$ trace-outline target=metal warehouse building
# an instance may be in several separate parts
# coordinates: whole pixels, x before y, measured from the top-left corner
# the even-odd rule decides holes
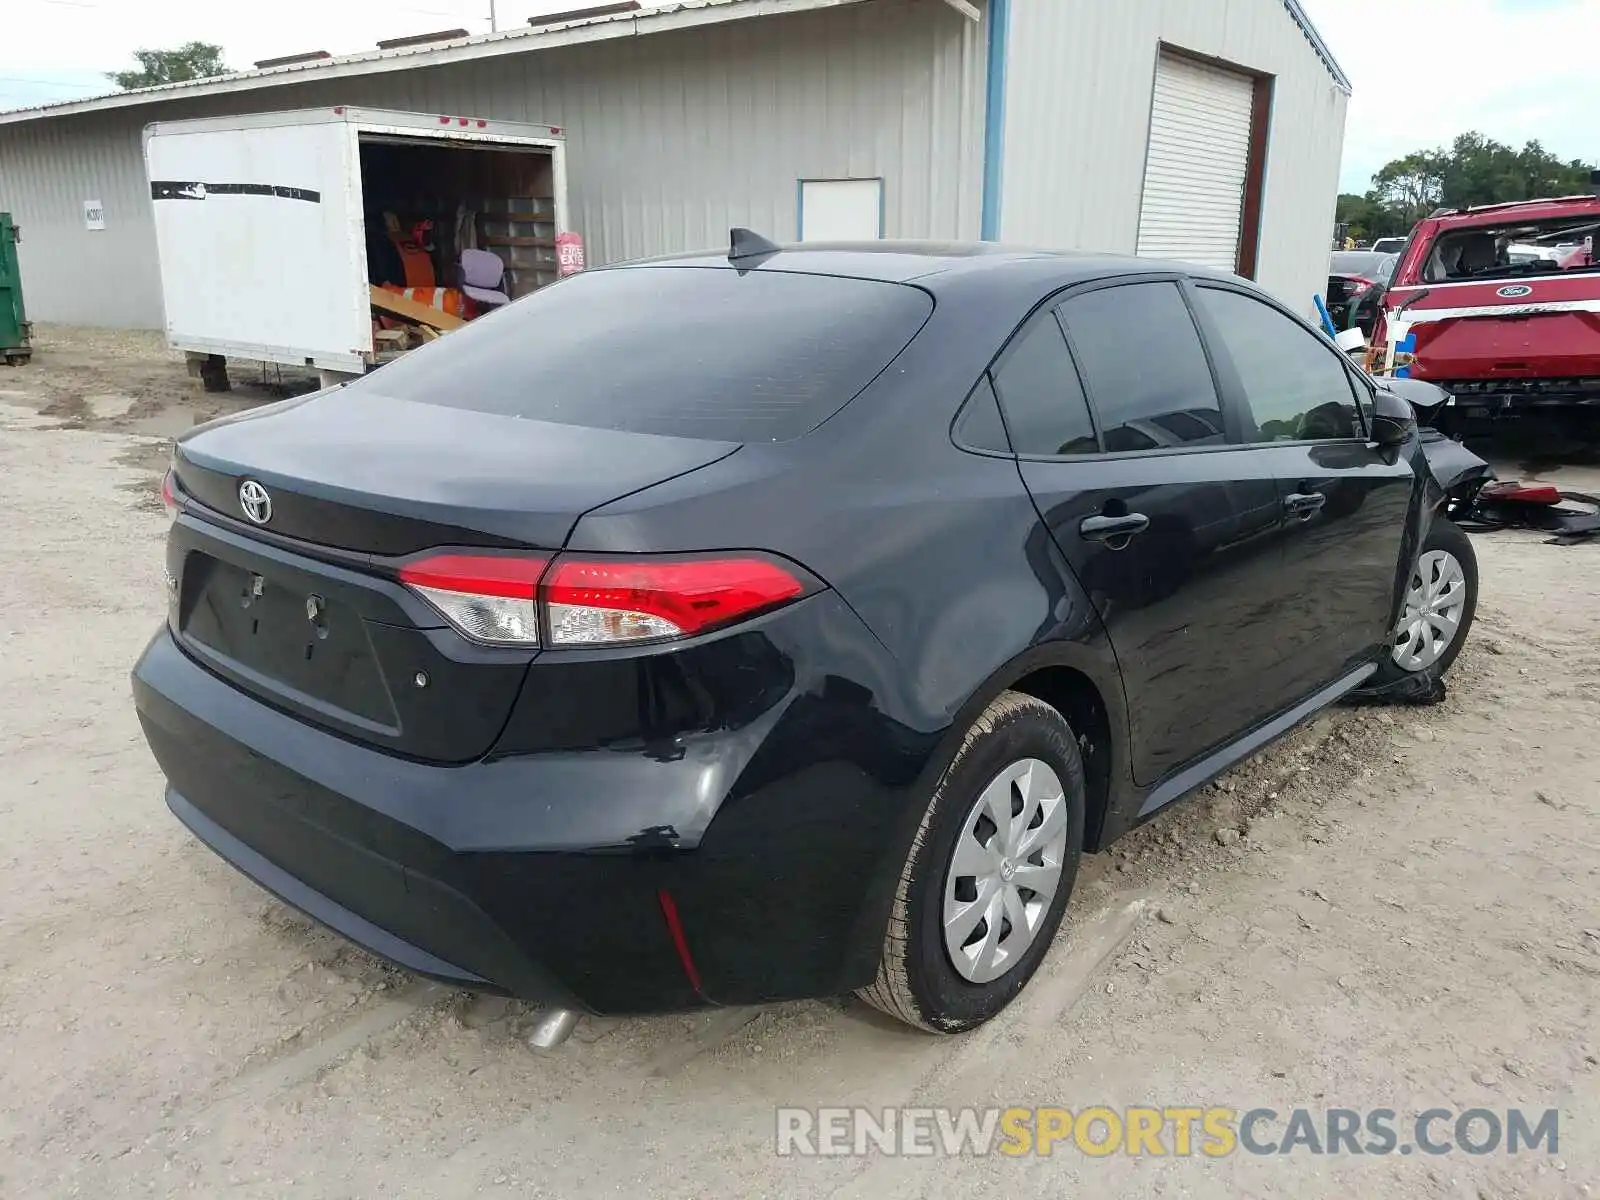
[[[778,240],[851,236],[977,239],[1179,258],[1239,270],[1302,311],[1324,286],[1349,83],[1295,0],[694,0],[659,8],[588,15],[512,32],[358,54],[0,114],[0,204],[24,229],[21,259],[31,316],[40,320],[157,329],[163,322],[151,198],[142,160],[142,131],[149,122],[344,105],[559,125],[566,135],[570,225],[585,238],[591,264],[724,243],[730,226],[746,225]],[[86,202],[99,201],[100,220],[86,217]]]

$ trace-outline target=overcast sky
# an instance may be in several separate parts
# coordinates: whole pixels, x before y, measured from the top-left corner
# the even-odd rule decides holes
[[[1563,158],[1600,159],[1600,0],[1301,0],[1355,85],[1344,150],[1342,190],[1364,191],[1374,170],[1405,152],[1444,144],[1470,128],[1516,145],[1535,137]],[[270,0],[263,4],[224,0],[0,0],[5,20],[0,39],[0,108],[22,107],[106,91],[104,72],[131,66],[130,51],[200,40],[221,43],[229,66],[247,67],[255,60],[314,49],[340,53],[370,48],[376,39],[456,27],[488,33],[488,0]],[[588,0],[497,0],[501,29],[519,27],[530,14],[582,7]]]

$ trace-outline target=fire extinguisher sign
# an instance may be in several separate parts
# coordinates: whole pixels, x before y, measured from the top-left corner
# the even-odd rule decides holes
[[[572,231],[557,235],[556,246],[558,262],[558,274],[563,277],[585,270],[585,252],[582,236]]]

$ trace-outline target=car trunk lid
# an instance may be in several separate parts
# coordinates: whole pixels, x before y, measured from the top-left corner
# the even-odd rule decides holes
[[[735,443],[583,427],[401,400],[383,394],[380,375],[366,388],[321,392],[201,427],[178,441],[175,468],[180,486],[206,507],[240,525],[251,524],[240,500],[239,487],[250,479],[268,491],[272,514],[260,527],[273,534],[335,549],[382,556],[405,555],[442,544],[558,548],[582,513],[632,492],[714,462],[738,449]]]
[[[362,742],[430,761],[467,762],[487,752],[507,718],[536,649],[478,646],[458,635],[435,609],[396,578],[401,564],[422,550],[453,546],[554,553],[585,511],[731,455],[737,444],[574,427],[396,400],[372,391],[335,390],[200,428],[179,441],[173,470],[183,510],[169,540],[173,632],[190,654],[246,692],[309,722]],[[241,500],[241,487],[258,483],[271,510]]]

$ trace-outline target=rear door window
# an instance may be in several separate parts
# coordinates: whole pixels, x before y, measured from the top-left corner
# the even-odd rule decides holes
[[[478,320],[350,385],[405,400],[570,425],[731,442],[784,441],[803,435],[844,407],[906,347],[932,313],[933,300],[921,289],[894,283],[775,271],[682,267],[641,267],[583,272]]]
[[[1177,284],[1164,281],[1107,287],[1075,297],[1060,306],[1060,313],[1102,431],[1105,450],[1112,453],[1217,445],[1227,442],[1219,400],[1200,337]]]

